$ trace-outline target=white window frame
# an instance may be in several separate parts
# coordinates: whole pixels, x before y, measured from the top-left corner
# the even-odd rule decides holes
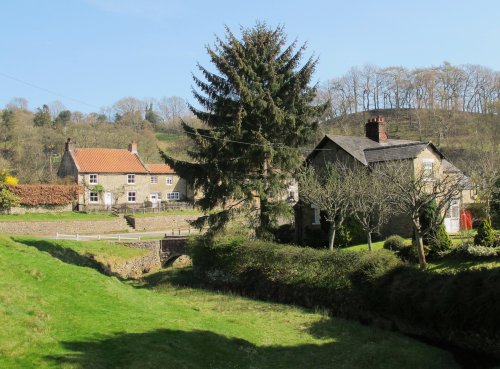
[[[89,191],[89,203],[99,203],[99,193],[95,191]]]
[[[179,201],[180,199],[180,192],[167,192],[166,195],[166,199],[169,201]]]
[[[434,169],[435,161],[432,159],[424,159],[422,162],[422,179],[425,181],[431,181],[435,179],[434,176]],[[430,165],[430,168],[428,168],[428,165]]]
[[[135,178],[135,174],[127,174],[127,184],[132,185],[130,184],[134,184],[136,183]]]
[[[150,183],[153,184],[158,184],[158,175],[151,175],[150,179]]]
[[[173,185],[173,176],[171,175],[167,175],[165,181],[166,185]]]
[[[311,207],[313,210],[313,220],[312,225],[319,225],[321,224],[320,209],[319,207],[315,205],[311,205]]]
[[[127,202],[130,203],[136,203],[137,197],[137,192],[135,191],[128,191],[127,194]],[[130,199],[133,197],[133,200]]]
[[[89,174],[89,184],[98,184],[98,174]]]

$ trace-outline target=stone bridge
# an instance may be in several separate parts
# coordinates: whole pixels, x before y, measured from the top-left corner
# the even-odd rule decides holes
[[[185,237],[166,236],[166,237],[160,240],[160,260],[162,265],[164,265],[178,257],[182,255],[187,255],[187,238]]]

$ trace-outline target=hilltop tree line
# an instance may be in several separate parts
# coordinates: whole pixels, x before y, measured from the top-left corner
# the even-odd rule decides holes
[[[127,97],[119,100],[110,107],[101,109],[101,111],[87,114],[68,110],[59,100],[36,108],[34,112],[28,109],[29,103],[25,98],[14,98],[0,113],[0,169],[7,169],[23,183],[40,183],[57,181],[56,174],[63,151],[66,138],[71,137],[78,147],[97,147],[126,148],[131,139],[138,142],[141,157],[148,162],[160,162],[155,131],[165,131],[176,132],[180,130],[180,121],[194,121],[187,110],[184,100],[176,96],[162,98],[158,100],[152,99],[139,100],[133,97]]]
[[[500,72],[478,65],[468,65],[454,66],[446,62],[439,66],[435,67],[408,69],[404,67],[393,66],[384,68],[366,64],[363,68],[355,67],[351,68],[345,75],[328,81],[321,87],[318,97],[321,101],[330,101],[329,117],[332,118],[365,111],[387,109],[430,109],[451,110],[485,114],[491,112],[492,103],[500,99]]]

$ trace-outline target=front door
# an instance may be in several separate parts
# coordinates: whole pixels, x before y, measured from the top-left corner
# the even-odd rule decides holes
[[[452,200],[452,201],[444,219],[444,224],[447,232],[450,233],[454,233],[459,231],[460,229],[460,204],[459,200]]]
[[[151,193],[150,196],[150,200],[152,204],[153,209],[154,208],[158,207],[159,204],[161,200],[160,195],[159,193]]]
[[[113,204],[113,194],[110,192],[105,192],[104,197],[104,203],[106,208],[108,208],[112,206]]]

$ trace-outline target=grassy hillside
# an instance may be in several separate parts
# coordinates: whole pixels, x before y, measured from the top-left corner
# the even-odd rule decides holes
[[[78,259],[63,258],[51,250],[51,242],[45,241],[45,249],[40,249],[34,239],[1,237],[0,242],[0,357],[0,368],[274,368],[457,368],[450,354],[403,336],[336,319],[329,319],[320,314],[297,308],[245,299],[238,297],[171,285],[171,272],[164,272],[151,276],[141,285],[128,284],[113,277],[106,276]],[[59,243],[56,248],[78,246]]]
[[[335,118],[320,126],[316,141],[325,134],[350,135],[364,136],[364,125],[369,117],[379,115],[385,118],[390,138],[431,141],[442,149],[445,154],[454,161],[460,160],[480,149],[497,150],[500,143],[500,120],[499,116],[445,110],[407,109],[385,109],[359,113]]]

